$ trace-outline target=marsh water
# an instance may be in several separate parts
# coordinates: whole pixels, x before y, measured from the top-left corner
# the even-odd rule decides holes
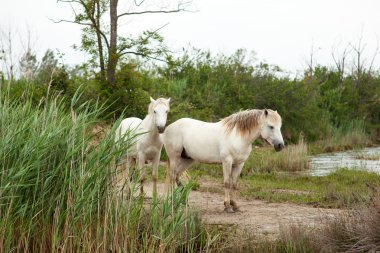
[[[362,169],[375,172],[380,174],[380,147],[371,147],[358,150],[353,150],[342,152],[327,153],[316,155],[311,157],[310,161],[311,165],[311,175],[316,176],[323,176],[328,174],[334,171],[339,168]]]

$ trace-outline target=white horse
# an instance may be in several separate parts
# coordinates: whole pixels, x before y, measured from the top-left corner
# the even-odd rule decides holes
[[[167,115],[170,109],[170,99],[160,98],[156,100],[150,97],[151,104],[150,102],[148,109],[148,115],[142,120],[138,118],[134,117],[124,119],[116,131],[116,141],[118,141],[122,138],[127,138],[132,135],[138,135],[134,143],[126,155],[127,162],[126,167],[130,167],[137,163],[138,167],[141,171],[141,189],[140,187],[141,195],[143,192],[143,184],[145,180],[145,166],[146,162],[151,161],[152,163],[152,177],[154,189],[154,193],[156,193],[157,174],[161,151],[163,144],[160,134],[164,132],[167,119]]]
[[[224,203],[226,212],[234,212],[239,210],[236,200],[237,180],[240,174],[244,164],[252,149],[252,142],[260,136],[272,145],[277,152],[284,148],[284,141],[280,130],[282,124],[280,115],[275,111],[269,109],[261,110],[253,110],[241,111],[231,115],[216,123],[210,123],[187,118],[180,119],[168,126],[164,134],[164,145],[168,156],[167,169],[167,174],[170,174],[170,180],[173,185],[175,181],[179,184],[179,178],[182,172],[192,164],[196,162],[211,164],[223,164],[223,169],[225,194]]]

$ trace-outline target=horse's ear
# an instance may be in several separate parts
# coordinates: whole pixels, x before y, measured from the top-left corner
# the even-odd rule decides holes
[[[157,102],[150,96],[150,101],[153,103]]]
[[[266,108],[264,111],[265,116],[268,116],[268,110]]]
[[[165,101],[169,104],[171,100],[171,98],[169,98]]]

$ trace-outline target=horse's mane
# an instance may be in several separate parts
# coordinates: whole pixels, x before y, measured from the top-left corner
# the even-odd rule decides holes
[[[167,106],[168,106],[167,100],[164,98],[158,98],[157,100],[156,98],[156,103],[151,102],[148,107],[148,114],[152,114],[154,109],[153,107],[155,103],[156,105],[159,104],[163,104]]]
[[[228,134],[236,127],[237,132],[243,135],[249,134],[254,127],[258,126],[262,115],[264,114],[263,110],[252,109],[254,110],[248,110],[240,111],[229,116],[221,120],[226,129],[226,133]]]

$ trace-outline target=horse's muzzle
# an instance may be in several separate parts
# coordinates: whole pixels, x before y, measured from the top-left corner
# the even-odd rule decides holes
[[[283,143],[278,143],[274,145],[275,151],[278,152],[282,150],[285,146]]]
[[[159,133],[164,133],[165,130],[165,126],[158,126],[157,128]]]

